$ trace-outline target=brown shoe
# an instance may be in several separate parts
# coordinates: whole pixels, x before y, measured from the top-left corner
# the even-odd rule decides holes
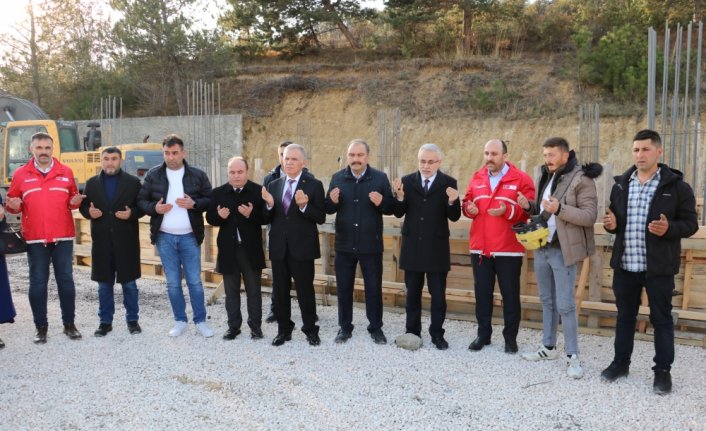
[[[36,344],[45,344],[47,340],[47,336],[48,328],[47,326],[39,326],[36,328],[36,332],[33,341]]]
[[[77,340],[82,338],[81,334],[76,327],[75,324],[71,323],[72,324],[65,324],[64,327],[64,334],[66,334],[69,338],[73,340]]]

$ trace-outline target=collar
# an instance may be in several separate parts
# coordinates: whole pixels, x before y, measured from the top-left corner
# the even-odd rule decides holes
[[[289,181],[290,179],[294,179],[296,184],[297,183],[300,181],[301,176],[303,172],[304,171],[300,172],[298,176],[294,178],[290,178],[288,175],[284,175],[283,177],[285,180],[285,182]]]
[[[509,163],[504,163],[503,167],[499,173],[495,175],[492,174],[489,169],[487,170],[489,178],[490,177],[500,177],[504,176],[508,172],[510,168],[508,164]]]
[[[430,185],[432,183],[433,183],[438,174],[438,170],[434,175],[426,179],[420,171],[420,176],[422,185],[422,187],[425,181],[425,180],[429,180]]]
[[[661,180],[661,176],[660,171],[662,170],[658,168],[656,171],[645,183],[655,180],[658,182]],[[639,170],[635,169],[630,176],[628,180],[628,182],[635,180],[639,181],[638,176],[638,171]]]
[[[54,159],[52,156],[51,162],[48,168],[45,169],[40,167],[35,158],[33,157],[32,159],[34,166],[37,170],[38,171],[44,174],[46,174],[50,172],[54,166]]]

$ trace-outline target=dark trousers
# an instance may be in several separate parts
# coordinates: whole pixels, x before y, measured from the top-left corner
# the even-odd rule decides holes
[[[257,329],[261,328],[262,312],[261,279],[261,271],[252,269],[249,260],[247,253],[243,246],[237,246],[235,254],[236,263],[233,267],[234,274],[224,274],[223,278],[226,297],[225,306],[228,318],[228,328],[239,329],[242,324],[241,301],[240,294],[241,276],[244,283],[247,301],[248,325],[251,329]]]
[[[296,260],[288,252],[284,260],[272,260],[273,283],[276,297],[276,314],[279,334],[290,334],[295,326],[291,319],[291,300],[290,293],[292,277],[294,279],[296,291],[303,322],[302,331],[306,334],[318,334],[319,328],[315,323],[316,319],[316,309],[315,294],[313,285],[314,273],[314,260]]]
[[[472,254],[471,258],[474,277],[474,286],[476,302],[476,316],[478,324],[478,337],[489,340],[492,334],[493,294],[496,276],[499,284],[503,305],[504,328],[503,333],[505,340],[516,340],[521,316],[520,293],[520,274],[522,263],[522,256],[498,256],[490,257]]]
[[[48,285],[50,263],[53,267],[57,286],[63,324],[69,324],[74,323],[75,315],[75,288],[72,271],[73,249],[73,241],[62,241],[48,244],[35,243],[28,244],[27,255],[29,266],[29,287],[28,292],[29,300],[36,326],[48,326],[47,315]]]
[[[427,279],[428,289],[431,296],[431,323],[429,329],[429,334],[433,337],[442,337],[444,334],[443,324],[445,320],[445,315],[447,307],[445,296],[447,272],[422,272],[405,270],[405,283],[407,291],[406,298],[406,332],[415,334],[421,337],[421,325],[422,295],[425,273]]]
[[[650,312],[649,319],[654,329],[655,363],[655,368],[670,370],[674,359],[674,326],[671,314],[672,306],[672,294],[674,287],[674,275],[658,276],[647,276],[646,272],[630,272],[620,269],[615,269],[613,276],[613,288],[618,312],[616,324],[616,333],[614,345],[615,353],[615,361],[629,364],[633,350],[637,316],[641,302],[641,293],[644,286],[648,297]]]
[[[382,253],[366,253],[360,254],[336,251],[335,260],[338,307],[338,321],[342,330],[353,331],[354,327],[352,323],[353,315],[353,291],[357,264],[360,263],[364,284],[366,308],[366,315],[369,323],[367,330],[372,332],[380,329],[383,325],[382,318],[383,313],[382,296]]]

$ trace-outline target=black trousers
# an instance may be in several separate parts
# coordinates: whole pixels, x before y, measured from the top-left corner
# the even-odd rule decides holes
[[[415,334],[421,336],[422,293],[424,284],[424,278],[426,273],[428,289],[431,296],[431,323],[429,329],[429,334],[433,337],[442,337],[445,331],[443,328],[447,306],[445,296],[447,272],[422,272],[405,270],[405,283],[407,291],[406,300],[406,332]]]
[[[302,330],[305,334],[318,334],[319,328],[316,324],[316,304],[313,284],[314,274],[314,260],[296,260],[288,252],[284,260],[272,260],[273,284],[276,297],[276,314],[279,334],[290,334],[295,326],[291,318],[291,301],[290,292],[293,277],[296,290],[303,321]]]
[[[505,340],[516,340],[521,316],[520,291],[520,275],[522,263],[522,256],[498,256],[490,257],[472,254],[471,258],[474,277],[474,286],[476,301],[476,316],[478,323],[478,337],[490,340],[492,333],[493,294],[496,276],[499,284],[503,303],[504,328],[503,333]]]
[[[615,295],[618,314],[616,324],[616,334],[614,344],[616,362],[629,364],[633,350],[637,316],[641,302],[641,293],[644,286],[648,297],[650,312],[649,319],[654,329],[655,368],[670,370],[675,357],[674,340],[674,326],[671,314],[672,308],[672,294],[675,286],[673,275],[657,276],[647,276],[646,272],[631,272],[616,268],[613,275],[613,290]]]
[[[241,278],[243,280],[247,299],[248,325],[251,329],[257,329],[261,328],[262,312],[261,279],[261,270],[252,269],[245,248],[241,246],[237,246],[235,256],[236,260],[233,274],[224,274],[223,277],[226,297],[225,306],[228,318],[228,324],[229,328],[238,329],[242,326],[241,299],[240,294]]]
[[[357,264],[360,263],[364,283],[366,307],[366,314],[369,324],[367,328],[370,333],[382,327],[383,306],[382,295],[382,253],[364,253],[360,254],[336,251],[335,260],[339,326],[344,330],[353,331],[354,327],[352,323],[353,315],[353,293],[355,276]]]

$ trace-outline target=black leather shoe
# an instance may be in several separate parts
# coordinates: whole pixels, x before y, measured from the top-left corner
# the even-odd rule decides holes
[[[48,328],[47,326],[40,326],[36,328],[36,332],[33,341],[36,344],[45,344],[47,340],[47,336]]]
[[[352,336],[352,332],[342,329],[340,329],[337,334],[334,341],[339,344],[347,342]]]
[[[443,336],[438,336],[440,337],[432,337],[432,342],[436,347],[436,348],[440,350],[444,350],[448,349],[449,345],[447,341],[445,340]]]
[[[602,371],[601,376],[601,380],[608,382],[613,382],[619,378],[622,377],[628,376],[629,372],[629,363],[621,363],[614,360],[607,368]]]
[[[108,333],[112,331],[112,324],[110,324],[100,323],[98,329],[94,332],[94,336],[97,337],[103,337],[107,335]],[[71,339],[71,335],[67,334]],[[64,332],[66,333],[66,328]]]
[[[319,335],[317,334],[307,334],[306,338],[308,342],[311,346],[316,346],[320,345],[321,341]]]
[[[5,343],[0,339],[0,349],[4,348],[5,347]]]
[[[483,339],[479,337],[477,337],[477,338],[473,340],[469,346],[469,350],[478,351],[482,350],[484,346],[491,344],[491,340],[489,339]]]
[[[262,339],[264,336],[262,330],[259,328],[251,328],[251,339]]]
[[[653,393],[660,395],[665,395],[670,393],[672,388],[672,383],[670,371],[662,369],[654,368],[654,374]]]
[[[518,346],[516,340],[506,340],[504,349],[505,353],[512,354],[516,354],[518,351]]]
[[[279,334],[279,332],[273,340],[272,343],[273,346],[279,346],[283,345],[286,341],[291,341],[291,333],[289,334]]]
[[[142,330],[138,322],[139,321],[129,321],[127,324],[128,330],[131,335],[139,334],[143,331]]]
[[[271,311],[266,318],[266,323],[273,323],[277,321],[277,319],[274,313],[274,312]]]
[[[69,338],[73,340],[78,340],[82,338],[81,334],[76,327],[74,323],[69,323],[71,324],[65,324],[64,327],[64,331],[63,331],[67,336]]]
[[[382,330],[378,329],[370,333],[371,337],[376,344],[387,344],[387,340]]]
[[[236,338],[241,332],[242,331],[238,328],[231,328],[227,329],[223,336],[224,341],[225,340],[232,340]]]

